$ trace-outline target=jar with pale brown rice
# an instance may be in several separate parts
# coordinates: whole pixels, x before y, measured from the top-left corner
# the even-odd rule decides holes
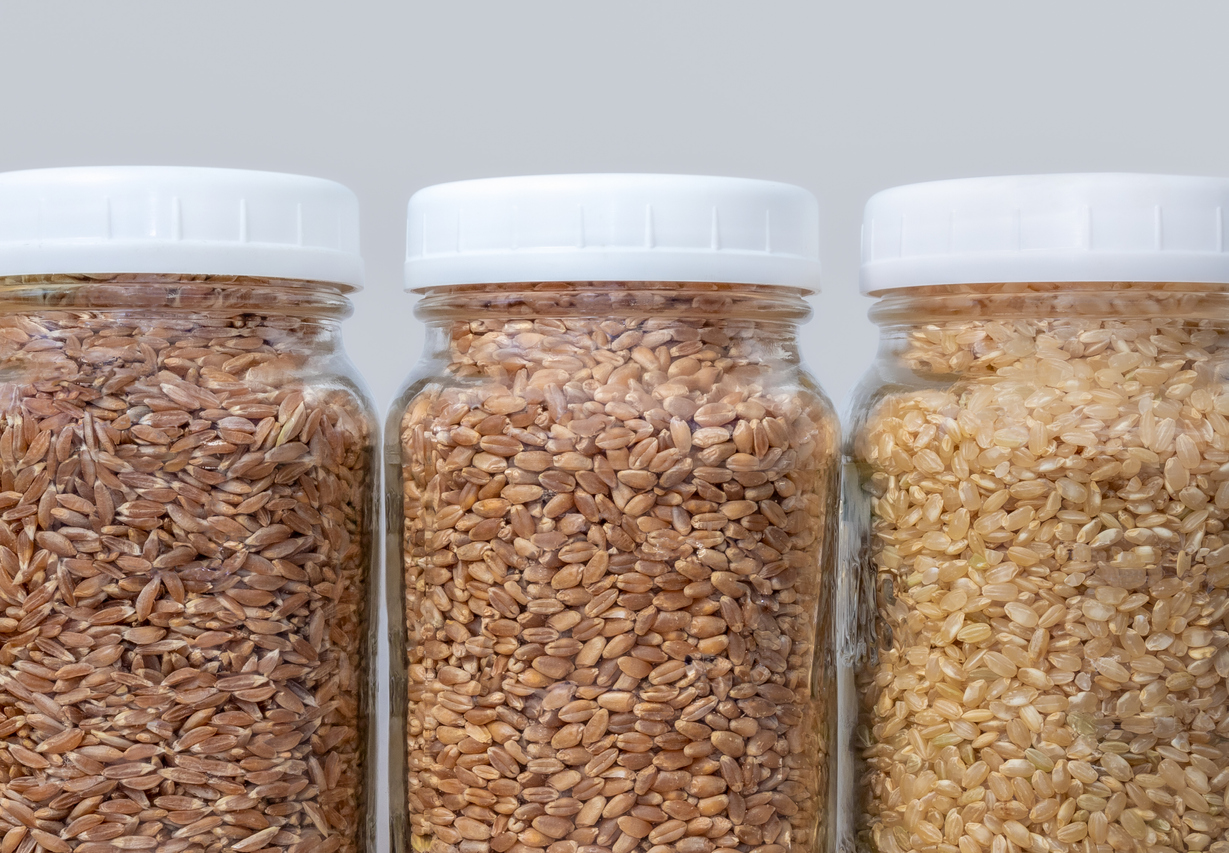
[[[850,603],[855,606],[853,657],[857,702],[852,775],[857,850],[936,853],[1229,851],[1229,621],[1229,299],[1218,286],[1107,283],[956,286],[887,293],[871,314],[884,330],[880,358],[856,399],[847,454]]]

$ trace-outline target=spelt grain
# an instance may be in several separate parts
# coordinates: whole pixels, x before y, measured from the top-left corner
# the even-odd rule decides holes
[[[0,400],[0,602],[0,848],[10,852],[90,853],[103,850],[218,851],[358,851],[365,793],[364,658],[370,434],[362,401],[346,389],[315,385],[310,358],[321,334],[316,323],[289,310],[302,298],[291,283],[142,277],[2,281],[5,297],[23,310],[0,313],[0,360],[6,369]],[[247,313],[249,304],[264,304],[269,313]]]

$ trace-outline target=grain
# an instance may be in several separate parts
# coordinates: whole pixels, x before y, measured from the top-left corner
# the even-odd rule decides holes
[[[0,850],[75,853],[108,850],[295,852],[360,850],[365,806],[366,585],[370,553],[371,424],[361,397],[320,373],[333,331],[295,306],[327,306],[329,289],[282,281],[120,277],[0,280],[6,303],[0,330],[0,595]]]
[[[864,563],[873,609],[858,618],[877,627],[857,676],[861,716],[855,739],[861,762],[858,843],[882,853],[928,849],[1094,851],[1229,851],[1226,788],[1229,784],[1229,549],[1224,526],[1229,518],[1229,396],[1217,370],[1229,347],[1225,323],[1180,318],[1200,297],[1176,294],[1172,304],[1145,295],[1086,293],[1073,296],[960,298],[959,316],[915,324],[902,333],[894,358],[926,381],[927,389],[887,391],[865,412],[851,444],[871,517]]]
[[[406,661],[408,850],[477,853],[465,828],[481,822],[492,849],[531,853],[712,853],[716,850],[775,853],[821,844],[827,785],[829,670],[814,659],[827,629],[831,574],[824,570],[834,472],[835,421],[823,400],[795,386],[789,363],[769,353],[778,330],[769,322],[735,317],[713,286],[683,286],[665,296],[614,286],[543,288],[513,306],[456,298],[437,328],[443,356],[432,379],[413,390],[395,422],[402,489]],[[473,788],[494,794],[494,805],[478,805],[461,794]],[[454,686],[444,674],[455,669],[466,677]]]

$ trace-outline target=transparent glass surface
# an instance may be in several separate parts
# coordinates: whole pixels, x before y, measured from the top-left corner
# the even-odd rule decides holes
[[[329,285],[253,279],[163,276],[61,276],[0,279],[0,779],[0,849],[68,853],[122,850],[261,853],[368,851],[374,843],[370,807],[374,637],[371,631],[375,424],[367,396],[340,348],[339,322],[349,311],[342,289]]]
[[[841,849],[957,853],[1229,851],[1229,821],[1223,800],[1229,780],[1229,633],[1225,619],[1229,606],[1229,300],[1214,287],[1188,284],[1068,283],[939,288],[888,294],[871,313],[882,328],[880,357],[856,394],[846,450],[842,574],[842,671],[851,699],[843,708]]]
[[[794,332],[808,312],[799,290],[707,284],[580,284],[464,286],[431,291],[417,309],[430,328],[426,357],[392,411],[386,434],[393,676],[393,840],[398,853],[633,853],[777,853],[827,849],[834,669],[830,649],[838,426],[830,405],[799,364]]]

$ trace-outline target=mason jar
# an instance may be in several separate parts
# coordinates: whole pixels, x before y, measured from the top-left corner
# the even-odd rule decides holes
[[[483,180],[431,187],[411,199],[407,283],[423,296],[416,311],[427,327],[425,355],[392,409],[387,428],[390,617],[393,653],[392,811],[394,850],[439,853],[753,853],[826,850],[833,670],[829,649],[838,424],[829,402],[799,362],[797,335],[817,273],[815,199],[798,188],[759,181],[669,176],[600,175]]]
[[[340,324],[361,276],[355,196],[342,186],[313,178],[230,170],[155,168],[80,168],[0,174],[0,718],[0,844],[5,850],[86,853],[116,850],[320,853],[373,850],[368,716],[372,703],[373,413],[361,382],[341,348]]]
[[[952,181],[887,190],[869,201],[864,229],[863,289],[877,299],[870,316],[881,328],[879,356],[855,396],[846,451],[844,610],[853,616],[841,655],[852,696],[845,708],[843,843],[861,852],[940,851],[944,853],[1229,851],[1225,791],[1229,781],[1229,376],[1229,266],[1222,211],[1229,202],[1229,180],[1141,175],[1053,175]]]

